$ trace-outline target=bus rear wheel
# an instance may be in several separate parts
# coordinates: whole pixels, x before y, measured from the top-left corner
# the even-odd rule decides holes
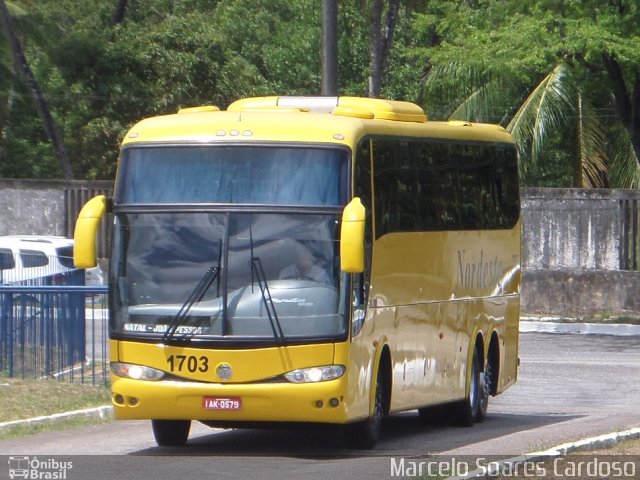
[[[485,375],[481,372],[480,363],[479,351],[475,348],[472,363],[472,368],[470,380],[469,394],[467,398],[453,405],[452,417],[456,424],[462,426],[472,426],[476,421],[480,421],[485,417],[488,401],[488,390],[485,385]]]
[[[153,434],[157,444],[160,446],[184,446],[187,441],[191,425],[191,421],[187,420],[152,420],[152,426]]]
[[[487,360],[484,372],[480,372],[479,379],[479,403],[476,418],[476,422],[481,422],[487,417],[489,398],[492,387],[491,381],[493,377],[492,363]]]

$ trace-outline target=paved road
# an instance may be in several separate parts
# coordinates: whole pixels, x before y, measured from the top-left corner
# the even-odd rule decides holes
[[[336,430],[232,431],[213,430],[194,424],[188,447],[181,449],[159,448],[154,445],[148,422],[121,422],[60,432],[51,432],[18,439],[0,441],[0,453],[4,455],[38,455],[40,459],[70,455],[113,455],[117,456],[73,457],[74,469],[68,472],[67,478],[135,478],[148,479],[169,478],[278,479],[282,478],[327,479],[367,479],[390,478],[392,459],[419,459],[436,454],[450,455],[511,456],[594,435],[640,426],[640,336],[624,337],[586,335],[526,333],[521,335],[520,358],[520,378],[517,384],[504,394],[491,400],[489,416],[484,423],[468,428],[420,425],[414,412],[393,416],[385,423],[382,441],[374,452],[350,451],[345,449]],[[4,471],[0,464],[0,479]]]

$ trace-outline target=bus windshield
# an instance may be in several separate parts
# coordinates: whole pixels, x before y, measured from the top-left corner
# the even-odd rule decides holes
[[[340,285],[344,283],[337,262],[338,214],[225,212],[172,212],[118,213],[116,217],[113,252],[116,259],[111,270],[113,290],[111,328],[112,334],[181,340],[282,342],[341,338],[346,336],[345,302]]]
[[[346,149],[314,147],[252,146],[231,145],[227,146],[165,146],[127,148],[123,151],[115,200],[115,204],[165,204],[206,203],[229,204],[256,204],[310,206],[338,206],[346,204],[348,155]]]

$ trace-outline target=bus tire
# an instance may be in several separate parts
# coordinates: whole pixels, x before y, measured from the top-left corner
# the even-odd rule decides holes
[[[376,383],[376,388],[372,415],[365,420],[345,425],[344,430],[346,442],[349,448],[358,449],[372,449],[379,439],[383,420],[386,413],[385,408],[387,391],[385,381],[381,371],[379,371]]]
[[[485,370],[479,374],[479,402],[476,417],[476,422],[482,422],[486,417],[488,409],[489,397],[492,387],[491,383],[492,375],[492,365],[490,361],[487,360]]]
[[[152,420],[152,426],[153,434],[157,444],[160,446],[184,446],[187,441],[191,425],[191,421],[187,420]]]
[[[480,409],[481,383],[480,360],[477,348],[474,351],[470,381],[469,394],[467,398],[453,405],[453,411],[454,423],[460,426],[472,426],[479,417],[478,413]]]

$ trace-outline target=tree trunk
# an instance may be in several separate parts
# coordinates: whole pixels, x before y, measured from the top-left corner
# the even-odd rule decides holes
[[[381,91],[382,63],[381,59],[382,55],[382,37],[381,26],[382,12],[384,4],[383,0],[373,0],[372,2],[370,15],[371,23],[370,48],[370,67],[369,90],[369,97],[376,98],[380,96]]]
[[[30,68],[14,27],[13,20],[9,13],[4,0],[0,0],[0,25],[10,48],[13,64],[14,71],[22,78],[29,91],[34,102],[39,115],[43,123],[44,129],[52,145],[66,179],[73,179],[73,174],[70,161],[59,131],[33,73]]]
[[[112,25],[114,26],[119,24],[123,22],[127,8],[128,0],[118,0],[118,5],[117,3],[116,9],[112,18]]]
[[[371,6],[370,18],[371,22],[370,51],[370,64],[369,97],[375,98],[379,98],[381,93],[382,81],[393,38],[399,6],[400,0],[390,0],[384,25],[382,25],[382,19],[384,7],[384,0],[373,0]]]
[[[605,67],[612,81],[616,110],[622,121],[630,137],[632,146],[639,164],[640,162],[640,68],[636,68],[633,89],[629,91],[621,68],[615,57],[605,52],[603,56]]]
[[[336,96],[338,93],[338,54],[337,31],[337,0],[322,0],[322,49],[321,60],[322,66],[321,95],[326,96]]]

